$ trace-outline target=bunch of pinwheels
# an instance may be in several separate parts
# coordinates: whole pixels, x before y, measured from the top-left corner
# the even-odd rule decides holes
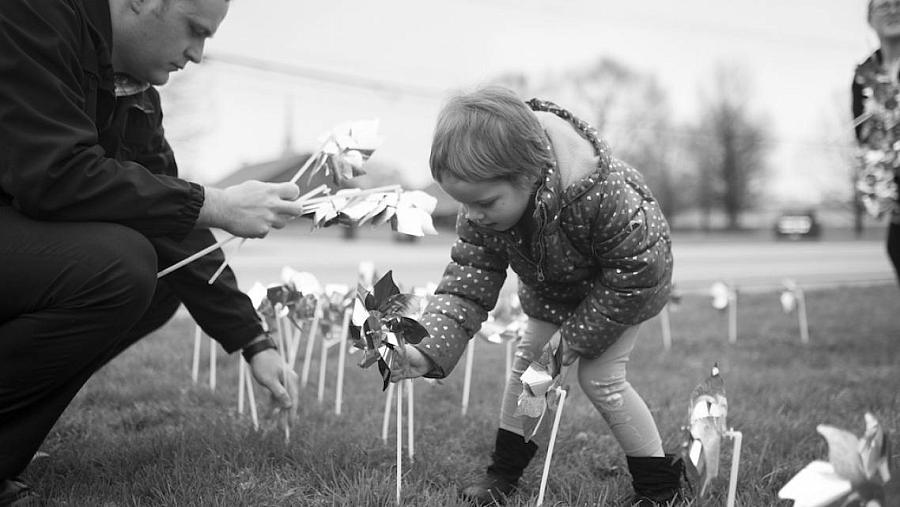
[[[700,496],[704,494],[710,482],[718,476],[721,442],[726,432],[727,400],[725,393],[724,381],[716,364],[712,368],[710,374],[704,381],[697,385],[691,394],[688,417],[689,423],[685,429],[685,440],[683,444],[687,457],[686,462],[694,467],[694,471],[701,479]]]
[[[304,214],[311,215],[315,227],[325,227],[335,224],[350,226],[361,226],[368,223],[374,226],[390,223],[393,230],[407,235],[420,236],[437,234],[431,216],[437,202],[436,198],[420,190],[404,191],[397,184],[365,190],[355,189],[340,190],[333,195],[309,199],[304,206]]]
[[[867,412],[865,416],[866,429],[861,439],[849,432],[829,425],[819,425],[816,429],[828,442],[828,461],[817,460],[810,463],[786,483],[778,493],[780,498],[794,500],[794,507],[848,507],[852,506],[881,507],[897,504],[898,498],[886,498],[885,485],[890,479],[890,446],[888,436],[874,416]]]
[[[364,351],[364,356],[358,365],[366,369],[376,363],[383,381],[383,391],[390,384],[391,368],[397,366],[402,368],[408,365],[404,349],[405,344],[417,344],[429,334],[416,319],[422,312],[422,298],[413,294],[401,293],[391,276],[393,272],[389,271],[374,284],[372,292],[359,285],[356,301],[355,299],[350,329],[352,342],[354,346]]]

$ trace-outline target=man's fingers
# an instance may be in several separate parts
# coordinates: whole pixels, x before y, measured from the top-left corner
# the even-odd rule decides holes
[[[275,184],[277,194],[280,198],[293,201],[297,199],[300,195],[300,189],[295,183],[287,182]]]

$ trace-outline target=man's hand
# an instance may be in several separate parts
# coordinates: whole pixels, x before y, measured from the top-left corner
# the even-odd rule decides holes
[[[415,378],[420,377],[432,370],[433,366],[432,362],[413,345],[405,344],[404,350],[409,366],[406,370],[398,366],[391,370],[391,382],[397,382],[406,378]]]
[[[290,409],[291,419],[296,416],[298,403],[299,383],[297,374],[285,366],[280,354],[276,349],[267,349],[253,355],[250,361],[250,366],[254,377],[258,383],[270,391],[279,408],[284,409]],[[282,381],[287,373],[287,382]]]
[[[205,198],[197,223],[197,227],[213,227],[220,228],[236,236],[253,238],[266,236],[272,228],[279,229],[292,219],[300,215],[302,211],[302,204],[296,201],[299,196],[299,187],[293,183],[268,183],[252,180],[223,189],[205,187]]]

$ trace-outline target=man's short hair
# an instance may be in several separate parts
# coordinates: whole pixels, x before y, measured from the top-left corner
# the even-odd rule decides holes
[[[434,133],[430,157],[431,176],[439,182],[447,175],[469,182],[492,181],[508,181],[522,186],[534,181],[553,160],[548,138],[536,116],[522,99],[511,90],[497,85],[480,89],[474,92],[453,97],[447,102],[439,114]]]

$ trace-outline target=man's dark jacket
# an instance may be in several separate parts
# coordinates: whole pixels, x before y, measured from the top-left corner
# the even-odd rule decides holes
[[[154,88],[117,99],[111,57],[112,32],[108,0],[3,0],[0,4],[0,206],[12,206],[21,213],[36,220],[76,222],[98,221],[119,223],[141,232],[155,245],[161,269],[215,242],[210,230],[193,229],[205,196],[201,186],[178,178],[174,155],[164,136],[159,95]],[[211,286],[206,282],[224,258],[219,251],[163,278],[204,330],[231,352],[241,347],[263,331],[248,297],[238,290],[233,274],[229,269]]]

